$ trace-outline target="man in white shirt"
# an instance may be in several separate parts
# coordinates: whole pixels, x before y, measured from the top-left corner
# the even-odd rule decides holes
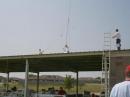
[[[128,65],[125,70],[125,81],[119,83],[115,85],[114,86],[111,91],[110,96],[111,97],[130,97],[130,65]]]
[[[121,37],[118,29],[117,28],[115,33],[114,31],[114,35],[113,33],[112,38],[116,38],[116,40],[117,50],[120,50],[121,48]]]

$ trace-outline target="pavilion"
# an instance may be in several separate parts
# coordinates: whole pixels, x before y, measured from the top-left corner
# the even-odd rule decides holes
[[[77,77],[78,80],[78,73],[78,72],[83,71],[102,71],[102,55],[103,51],[90,51],[88,52],[76,52],[62,53],[44,54],[25,55],[21,55],[7,56],[1,56],[0,59],[0,71],[1,73],[5,73],[9,74],[11,72],[25,72],[25,90],[24,97],[27,97],[28,80],[28,76],[29,72],[32,72],[37,73],[38,77],[36,78],[39,79],[39,72],[57,72],[55,71],[62,72],[76,72]],[[115,50],[111,51],[111,55],[113,56],[128,55],[130,51],[129,49],[127,50],[123,50],[119,51]],[[38,84],[40,83],[37,80],[37,92],[39,88]],[[77,79],[77,87],[76,91],[78,94],[78,81]],[[8,78],[9,80],[9,75]]]

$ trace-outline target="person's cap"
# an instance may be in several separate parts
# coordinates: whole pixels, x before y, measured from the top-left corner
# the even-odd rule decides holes
[[[125,75],[129,75],[127,74],[130,73],[130,65],[127,65],[125,69]]]

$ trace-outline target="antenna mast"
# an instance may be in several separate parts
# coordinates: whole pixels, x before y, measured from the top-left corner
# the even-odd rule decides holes
[[[71,7],[71,0],[69,0],[69,4],[68,13],[67,21],[66,30],[66,39],[65,37],[66,41],[65,39],[65,44],[64,48],[65,52],[69,53],[70,52],[69,49],[70,51],[68,43],[69,37],[68,38],[69,33],[69,29],[70,21]]]

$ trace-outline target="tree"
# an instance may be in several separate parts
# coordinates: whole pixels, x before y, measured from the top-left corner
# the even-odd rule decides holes
[[[64,85],[67,90],[68,88],[68,92],[73,86],[74,82],[74,78],[72,78],[69,74],[67,77],[67,74],[64,80]]]

